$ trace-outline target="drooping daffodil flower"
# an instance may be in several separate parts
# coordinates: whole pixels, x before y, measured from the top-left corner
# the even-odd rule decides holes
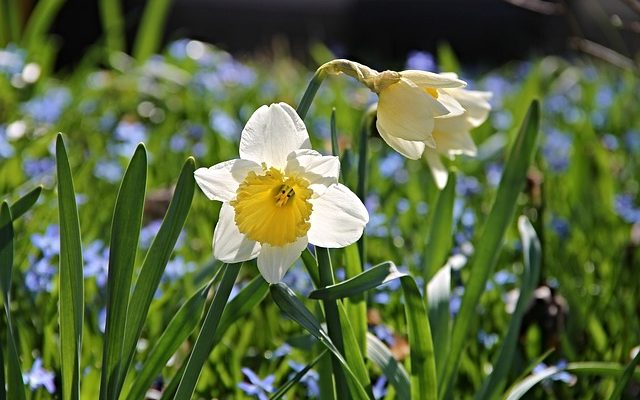
[[[208,168],[201,168],[195,171],[196,182],[209,199],[223,202],[213,238],[213,254],[215,258],[228,263],[246,261],[257,257],[257,264],[261,274],[270,283],[278,283],[309,243],[328,248],[341,248],[356,242],[361,236],[369,217],[365,206],[352,191],[338,182],[340,165],[338,157],[324,156],[311,149],[309,138],[305,125],[294,109],[284,102],[261,107],[253,113],[242,132],[239,150],[240,158],[223,162]]]
[[[447,118],[462,115],[465,111],[463,106],[446,90],[465,87],[467,83],[451,75],[415,70],[378,72],[364,65],[349,60],[339,59],[328,62],[318,69],[322,74],[336,74],[344,73],[357,79],[378,95],[377,118],[376,126],[383,140],[396,151],[410,159],[419,159],[427,147],[436,149],[436,141],[433,134],[436,118]]]
[[[465,110],[459,115],[436,118],[432,135],[435,142],[435,148],[429,145],[425,146],[423,157],[428,163],[437,186],[441,189],[446,185],[448,178],[448,172],[440,158],[440,154],[452,160],[457,155],[475,156],[478,151],[470,134],[471,129],[478,127],[486,120],[491,109],[489,101],[491,97],[490,92],[468,90],[460,88],[443,89],[447,94],[457,100]]]

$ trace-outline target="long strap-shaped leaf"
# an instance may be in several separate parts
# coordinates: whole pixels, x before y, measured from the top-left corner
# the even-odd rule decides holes
[[[371,380],[365,362],[365,358],[362,354],[359,344],[355,335],[354,330],[350,321],[350,317],[346,310],[345,306],[338,301],[338,309],[340,317],[344,343],[344,355],[347,361],[360,383],[365,389],[370,399],[373,398],[373,393],[371,385]]]
[[[144,62],[153,54],[158,51],[162,38],[162,33],[164,29],[167,16],[172,4],[172,0],[161,0],[147,3],[137,33],[133,48],[133,56],[140,62]]]
[[[387,346],[373,334],[367,333],[367,340],[368,354],[373,363],[380,368],[390,384],[394,387],[398,400],[409,400],[411,397],[410,380],[409,375],[402,364],[398,363]]]
[[[0,207],[0,287],[2,291],[5,315],[7,320],[8,377],[7,394],[9,399],[24,400],[25,394],[20,365],[15,334],[10,311],[10,290],[12,277],[13,259],[13,241],[14,235],[11,212],[7,202],[3,201]],[[0,394],[4,393],[5,388],[3,384]],[[0,368],[5,368],[3,363]]]
[[[42,186],[37,186],[19,199],[11,205],[11,211],[12,219],[15,221],[29,210],[35,203],[38,199],[42,191]]]
[[[257,307],[260,302],[265,298],[268,291],[268,284],[261,275],[258,275],[233,298],[226,306],[222,315],[214,336],[214,345],[218,343],[222,338],[224,334],[231,325]]]
[[[215,332],[212,346],[215,347],[219,342],[228,328],[235,322],[253,310],[264,298],[268,290],[268,283],[259,275],[246,286],[226,305]],[[162,397],[163,400],[173,398],[178,385],[184,374],[186,363],[184,363],[166,387]]]
[[[324,349],[319,355],[301,370],[297,372],[295,376],[279,388],[270,398],[270,400],[278,400],[284,397],[285,394],[307,374],[324,356],[328,355],[328,350]]]
[[[107,288],[107,309],[100,396],[101,400],[117,400],[122,386],[120,376],[125,372],[124,344],[132,277],[134,267],[139,235],[142,219],[147,172],[147,158],[144,145],[139,144],[130,162],[120,187],[114,211],[111,233],[109,265]]]
[[[222,314],[232,289],[241,267],[241,264],[230,264],[223,266],[224,273],[221,281],[218,287],[212,303],[207,312],[205,319],[188,360],[183,374],[175,395],[174,400],[187,400],[191,399],[193,393],[202,368],[215,344],[215,334]]]
[[[23,40],[23,45],[30,53],[35,52],[38,46],[42,46],[42,38],[47,35],[52,23],[57,15],[60,8],[65,2],[65,0],[45,0],[36,2],[27,21],[22,40]]]
[[[452,236],[453,210],[455,195],[456,177],[454,173],[450,173],[448,178],[446,186],[438,195],[432,220],[429,226],[428,235],[424,252],[423,276],[425,285],[440,267],[445,263],[447,256],[451,252]]]
[[[637,365],[640,363],[640,351],[638,351],[634,358],[630,362],[626,367],[622,376],[616,385],[614,390],[608,400],[619,400],[622,396],[623,392],[627,386],[633,374],[636,370]]]
[[[445,366],[439,398],[443,399],[454,379],[462,353],[465,348],[471,324],[476,317],[475,312],[477,304],[492,270],[497,260],[505,232],[511,221],[516,207],[516,202],[525,183],[527,171],[535,153],[539,124],[539,105],[537,101],[533,101],[530,106],[505,166],[496,197],[483,229],[470,270],[470,279],[466,285],[460,310],[455,322],[450,343],[450,351]]]
[[[123,384],[125,376],[135,353],[136,344],[142,331],[149,308],[160,282],[168,261],[183,227],[189,211],[193,197],[195,182],[193,175],[195,168],[195,162],[193,158],[189,158],[184,164],[170,204],[161,226],[148,251],[143,263],[128,305],[126,327],[124,339],[123,356],[126,360],[121,373],[119,385]]]
[[[475,397],[478,400],[493,398],[505,388],[507,375],[511,369],[511,364],[516,345],[522,319],[538,280],[540,270],[541,252],[540,244],[533,227],[525,216],[521,216],[518,221],[523,246],[524,272],[519,297],[504,340],[499,350],[493,370]]]
[[[423,298],[414,279],[410,276],[404,276],[400,278],[404,294],[405,302],[405,313],[406,315],[410,348],[411,366],[411,398],[414,400],[436,400],[438,391],[437,378],[435,364],[435,357],[430,327],[426,310],[426,302]]]
[[[505,396],[505,400],[518,400],[528,392],[531,388],[545,379],[549,378],[558,373],[564,371],[571,372],[577,374],[583,374],[607,376],[617,377],[623,375],[629,371],[629,378],[632,374],[636,379],[640,379],[640,369],[626,367],[617,363],[599,362],[575,362],[569,364],[564,368],[554,366],[548,367],[543,370],[529,376],[514,384]]]
[[[366,297],[364,292],[363,294],[351,298],[345,302],[345,308],[349,316],[349,320],[351,325],[363,358],[366,358],[367,311],[366,308]],[[346,277],[350,278],[357,275],[363,271],[362,264],[359,255],[357,244],[353,244],[343,249],[345,273]]]
[[[398,271],[394,263],[387,261],[370,268],[351,278],[337,284],[318,289],[313,291],[309,294],[309,298],[313,299],[334,300],[344,298],[348,298],[361,295],[366,291],[377,287],[399,277],[407,275]]]
[[[10,289],[12,281],[13,263],[13,243],[14,233],[12,219],[12,214],[9,206],[7,202],[3,201],[0,207],[0,289],[2,292],[5,309],[9,306],[8,301],[10,294]]]
[[[271,284],[270,289],[271,295],[274,301],[283,312],[305,329],[333,354],[334,358],[339,362],[350,379],[346,379],[352,397],[356,399],[369,399],[366,391],[362,386],[351,368],[342,355],[335,346],[327,334],[321,328],[320,324],[314,316],[297,297],[293,291],[283,283]]]
[[[433,329],[432,333],[435,355],[435,359],[438,375],[438,379],[441,379],[441,373],[449,348],[450,330],[451,332],[450,323],[451,265],[448,263],[436,273],[427,284],[428,312],[430,325]]]
[[[63,399],[78,399],[80,394],[80,357],[82,346],[82,339],[84,304],[84,289],[82,251],[79,221],[72,176],[62,136],[58,134],[56,144],[56,155],[58,186],[58,198],[60,225],[60,243],[59,312],[61,356],[62,364]]]
[[[391,262],[386,262],[370,269],[348,280],[335,285],[317,290],[311,293],[310,297],[321,299],[330,298],[341,298],[356,295],[394,279],[400,279],[405,299],[405,311],[407,322],[411,355],[411,399],[436,399],[438,389],[432,336],[426,310],[427,301],[422,296],[414,280],[411,276],[398,272]]]
[[[99,0],[98,2],[102,27],[105,36],[105,40],[107,55],[124,51],[125,46],[124,27],[125,27],[124,20],[122,13],[122,7],[120,1],[106,0]]]
[[[2,348],[3,346],[0,345],[0,396],[0,400],[6,400],[7,396],[6,391],[6,384],[4,367],[5,363],[4,362],[4,354]]]
[[[126,398],[132,400],[143,399],[148,389],[169,360],[179,347],[188,337],[198,324],[199,319],[195,317],[201,315],[206,301],[206,297],[209,290],[209,285],[207,285],[189,298],[177,312],[154,346],[150,351],[148,357],[145,361],[142,370],[137,372],[132,386]]]

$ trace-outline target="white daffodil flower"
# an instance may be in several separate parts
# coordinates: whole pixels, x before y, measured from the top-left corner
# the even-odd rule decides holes
[[[412,159],[419,159],[427,147],[437,148],[433,133],[436,118],[449,118],[462,115],[465,111],[463,106],[446,90],[465,87],[466,83],[453,74],[439,74],[425,71],[409,70],[399,72],[393,71],[378,72],[366,66],[352,61],[339,59],[331,61],[321,66],[319,70],[329,74],[337,74],[344,73],[356,78],[379,96],[376,126],[381,136],[386,143],[405,157]]]
[[[457,155],[475,156],[477,152],[475,144],[470,134],[470,130],[482,124],[488,117],[491,107],[488,101],[491,97],[491,92],[476,91],[461,89],[444,89],[443,91],[458,101],[464,109],[463,114],[447,117],[436,118],[432,135],[435,142],[435,148],[429,145],[425,146],[423,156],[430,168],[437,186],[441,189],[445,187],[448,179],[448,172],[440,158],[440,154],[452,160]]]
[[[323,155],[311,149],[309,138],[305,125],[294,109],[284,103],[261,106],[250,118],[242,132],[239,151],[240,158],[220,163],[208,168],[201,168],[195,171],[196,182],[209,199],[223,202],[213,240],[213,253],[215,258],[228,263],[246,261],[257,257],[257,266],[268,283],[278,283],[309,243],[328,248],[341,248],[356,242],[361,236],[369,217],[366,209],[358,197],[344,185],[338,183],[340,165],[337,157]]]
[[[464,114],[464,109],[458,101],[447,93],[446,89],[464,87],[467,83],[449,76],[429,72],[408,70],[400,72],[400,80],[396,83],[387,86],[379,92],[379,97],[376,126],[381,136],[389,146],[404,156],[411,159],[419,159],[426,148],[436,148],[436,142],[433,133],[436,119],[441,117],[450,118]]]

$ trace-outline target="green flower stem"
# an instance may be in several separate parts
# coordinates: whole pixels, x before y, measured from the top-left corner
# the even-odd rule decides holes
[[[368,161],[368,139],[371,133],[371,128],[376,112],[376,108],[370,108],[363,117],[360,130],[359,145],[359,150],[356,194],[364,204],[367,191]],[[365,258],[365,237],[364,234],[358,242],[358,249],[361,262],[364,262]]]
[[[326,71],[320,68],[315,73],[313,77],[308,85],[306,90],[296,110],[300,117],[303,121],[319,88],[324,80],[326,76]]]
[[[331,340],[340,353],[344,355],[344,346],[338,308],[336,300],[323,301],[326,318],[328,333]],[[316,247],[319,271],[320,282],[323,288],[334,284],[333,274],[329,251],[328,249],[320,247]],[[332,362],[338,397],[339,398],[345,398],[349,393],[345,375],[338,359],[333,355]]]

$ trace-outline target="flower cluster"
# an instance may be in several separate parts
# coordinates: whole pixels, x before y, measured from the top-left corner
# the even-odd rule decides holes
[[[331,248],[346,247],[359,239],[370,217],[361,200],[345,186],[337,182],[341,164],[336,156],[324,156],[312,149],[304,122],[293,108],[284,103],[260,107],[249,119],[240,137],[240,158],[220,163],[208,168],[200,168],[194,173],[197,183],[208,198],[223,202],[213,240],[214,257],[228,263],[241,262],[256,258],[259,271],[270,284],[281,281],[285,273],[309,244]],[[363,65],[347,60],[338,59],[325,64],[318,69],[317,76],[347,74],[354,77],[378,95],[376,127],[381,137],[397,152],[410,159],[424,158],[430,167],[437,187],[444,188],[449,175],[440,157],[453,158],[457,155],[476,155],[476,147],[469,132],[486,120],[490,107],[490,93],[463,89],[467,84],[452,73],[440,74],[417,70],[379,72]]]

